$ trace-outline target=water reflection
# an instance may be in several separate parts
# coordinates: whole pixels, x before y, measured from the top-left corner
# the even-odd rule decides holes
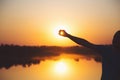
[[[80,58],[84,58],[88,60],[90,60],[92,57],[95,61],[100,62],[101,60],[101,58],[97,53],[86,48],[75,46],[69,47],[65,47],[49,46],[39,46],[41,47],[35,46],[31,46],[33,47],[27,46],[23,46],[7,45],[1,45],[0,48],[0,68],[5,68],[7,69],[11,67],[12,66],[22,65],[23,67],[30,66],[32,64],[38,64],[42,61],[47,60],[45,59],[50,59],[57,60],[58,58],[58,56],[59,58],[61,54],[72,55],[79,55],[79,57],[75,56],[77,57],[72,57],[74,56],[70,57],[76,61],[79,61]],[[64,56],[65,58],[65,55]]]
[[[21,65],[15,66],[10,67],[12,68],[6,69],[4,68],[0,69],[0,75],[1,73],[0,78],[2,80],[99,80],[101,76],[101,63],[98,63],[93,60],[94,59],[90,60],[82,59],[78,61],[76,61],[72,59],[67,58],[67,59],[61,58],[63,59],[55,60],[48,59],[44,61],[41,61],[41,63],[36,65],[31,65],[29,68],[28,66],[24,67],[20,66]],[[63,63],[66,63],[67,67],[67,71],[63,74],[62,75],[57,72],[55,72],[55,67],[56,63],[60,62],[61,60],[65,62]]]

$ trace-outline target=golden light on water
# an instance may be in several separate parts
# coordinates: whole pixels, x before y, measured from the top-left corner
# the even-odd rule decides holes
[[[68,66],[64,61],[60,61],[56,63],[54,68],[55,74],[60,75],[64,75],[68,73]]]

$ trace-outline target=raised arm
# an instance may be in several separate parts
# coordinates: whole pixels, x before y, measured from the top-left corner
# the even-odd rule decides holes
[[[67,37],[76,43],[83,46],[88,48],[95,49],[96,47],[97,46],[93,44],[84,39],[73,36],[69,34],[64,30],[60,30],[59,33],[59,35],[66,37]]]

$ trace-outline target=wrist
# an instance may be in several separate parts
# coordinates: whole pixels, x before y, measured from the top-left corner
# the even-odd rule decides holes
[[[66,38],[67,36],[68,38],[72,35],[68,34],[67,34]]]

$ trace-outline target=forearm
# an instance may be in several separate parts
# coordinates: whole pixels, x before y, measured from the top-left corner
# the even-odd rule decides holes
[[[68,35],[67,37],[76,43],[85,47],[92,48],[94,48],[94,44],[91,43],[84,39],[73,36],[69,34]]]

